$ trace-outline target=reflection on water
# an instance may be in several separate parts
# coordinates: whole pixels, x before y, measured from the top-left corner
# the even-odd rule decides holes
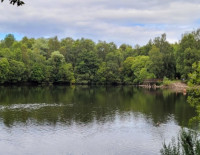
[[[0,105],[0,111],[7,110],[5,109],[10,110],[21,110],[19,111],[24,110],[34,110],[39,109],[45,107],[55,107],[62,106],[66,106],[68,105],[58,104],[52,104],[40,103],[36,103],[32,104],[26,103],[28,104],[18,104],[4,105]],[[69,103],[68,106],[71,106]]]
[[[139,89],[131,86],[105,87],[71,86],[53,86],[51,87],[0,87],[0,146],[4,149],[0,149],[0,154],[78,154],[158,154],[162,144],[163,140],[167,141],[178,132],[181,126],[187,127],[189,120],[196,115],[193,108],[186,102],[186,97],[181,94],[172,93],[168,91]]]

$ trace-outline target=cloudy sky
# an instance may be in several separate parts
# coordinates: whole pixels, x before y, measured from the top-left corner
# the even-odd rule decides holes
[[[159,36],[163,33],[167,33],[167,40],[170,42],[174,42],[180,40],[182,34],[186,32],[200,28],[200,0],[121,0],[41,0],[24,0],[26,5],[20,7],[9,5],[9,0],[5,0],[5,2],[0,4],[0,40],[8,33],[13,33],[17,39],[19,39],[24,36],[39,38],[40,37],[48,37],[57,36],[60,38],[70,37],[77,39],[82,37],[91,39],[97,42],[99,40],[110,42],[112,41],[119,45],[123,43],[129,44],[133,46],[136,44],[143,45],[147,43],[152,38]]]

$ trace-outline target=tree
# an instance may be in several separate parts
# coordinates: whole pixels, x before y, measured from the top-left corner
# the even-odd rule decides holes
[[[33,83],[34,82],[40,83],[46,81],[47,81],[48,78],[45,76],[49,75],[45,72],[47,72],[46,68],[48,67],[46,67],[42,64],[41,63],[39,64],[35,63],[31,68],[30,79]]]
[[[60,45],[60,50],[59,48],[60,53],[64,55],[66,62],[74,63],[71,61],[73,60],[72,57],[73,48],[74,40],[71,38],[64,38],[66,39],[62,39]]]
[[[108,61],[106,64],[106,73],[107,71],[106,75],[106,79],[107,83],[112,83],[114,84],[122,82],[121,81],[120,76],[121,72],[120,74],[120,69],[117,63],[113,61]]]
[[[122,44],[119,48],[119,49],[122,54],[125,60],[127,57],[130,57],[134,55],[134,48],[133,50],[132,46],[124,44]]]
[[[119,51],[121,50],[116,50],[113,52],[109,52],[106,56],[106,62],[112,62],[117,64],[119,68],[120,67],[122,66],[123,59],[123,56],[121,52]]]
[[[126,58],[126,59],[123,63],[123,74],[129,76],[130,78],[133,74],[133,70],[132,72],[131,67],[133,63],[135,58],[133,57],[130,57]]]
[[[9,59],[13,59],[14,58],[16,53],[11,51],[9,48],[4,48],[0,50],[0,57],[3,57]],[[17,50],[17,49],[16,48],[16,50]]]
[[[188,84],[191,85],[200,85],[200,60],[197,64],[196,62],[192,65],[192,69],[195,70],[191,73],[189,73],[189,74],[188,77],[189,75],[189,80]]]
[[[33,45],[35,41],[35,39],[33,38],[30,39],[25,36],[25,37],[22,38],[21,42],[27,46],[27,48],[32,49]]]
[[[187,48],[184,52],[184,59],[183,64],[184,62],[184,67],[183,69],[185,78],[188,78],[188,74],[192,72],[192,64],[196,62],[197,63],[200,59],[200,50]]]
[[[156,37],[154,40],[153,44],[158,48],[159,48],[160,52],[163,56],[162,60],[163,62],[163,69],[162,71],[164,76],[165,76],[169,78],[174,78],[175,76],[175,66],[176,66],[175,62],[175,58],[173,48],[166,40],[166,34],[162,34],[161,37]]]
[[[154,77],[161,78],[166,77],[170,79],[174,79],[175,75],[179,77],[191,79],[191,83],[198,84],[199,78],[196,73],[199,71],[198,67],[192,67],[193,62],[198,66],[197,62],[200,61],[200,30],[184,35],[180,42],[175,44],[171,44],[166,41],[166,36],[164,33],[161,37],[157,37],[152,41],[150,40],[147,44],[141,47],[137,44],[134,49],[130,45],[122,44],[119,48],[113,43],[108,43],[100,41],[96,44],[93,40],[83,38],[75,40],[71,38],[67,38],[60,40],[56,37],[50,38],[49,39],[41,38],[37,39],[24,37],[21,41],[15,40],[14,35],[10,34],[6,35],[5,39],[0,41],[0,65],[5,66],[5,68],[0,68],[0,82],[23,82],[27,81],[32,82],[71,82],[76,81],[76,83],[85,83],[85,84],[98,82],[104,84],[118,83],[131,84],[135,83],[136,84],[142,83],[143,79],[156,78]],[[19,68],[21,66],[25,73],[20,73]],[[10,70],[10,74],[6,73]],[[14,76],[12,79],[11,75]]]
[[[114,47],[112,52],[110,52],[106,55],[106,59],[107,75],[107,83],[120,83],[121,81],[121,77],[120,79],[122,65],[123,59],[123,57],[120,51],[115,49],[115,46],[112,47]]]
[[[48,42],[48,49],[49,47],[48,52],[48,56],[50,56],[52,52],[57,51],[58,51],[60,47],[60,43],[57,37],[57,36],[54,37],[49,39]]]
[[[7,59],[8,58],[0,58],[0,83],[4,83],[8,78],[7,75],[8,77],[9,67],[9,63]]]
[[[50,73],[49,68],[50,68],[47,63],[46,58],[37,51],[33,50],[28,53],[29,60],[29,64],[27,65],[28,71],[28,76],[30,81],[33,82],[41,83],[42,82],[48,82],[50,77]]]
[[[59,75],[58,75],[60,67],[64,64],[65,64],[65,60],[63,55],[59,53],[61,52],[57,51],[53,51],[55,52],[51,53],[51,56],[48,60],[51,72],[51,81],[56,82],[60,81],[59,80]]]
[[[96,74],[97,68],[98,70],[99,62],[97,56],[97,54],[91,51],[89,52],[90,51],[85,51],[83,52],[79,55],[79,56],[75,70],[76,76],[78,81],[80,81],[82,83],[81,81],[84,81],[84,83],[89,83],[93,82],[94,78]]]
[[[106,73],[107,75],[107,69],[106,64],[104,61],[103,63],[101,63],[98,70],[97,69],[96,79],[98,83],[102,84],[106,83],[107,77]]]
[[[200,53],[199,40],[197,36],[196,37],[195,32],[187,34],[185,34],[181,40],[179,47],[176,53],[176,60],[177,58],[176,66],[177,70],[181,77],[186,79],[188,78],[188,74],[192,72],[192,64],[199,61],[200,59]]]
[[[14,83],[23,81],[22,80],[23,74],[25,71],[25,66],[23,62],[15,61],[17,60],[10,60],[9,62],[10,66],[9,64],[9,69],[8,78],[9,82]]]
[[[106,43],[105,41],[103,42],[104,41],[99,41],[97,45],[96,46],[98,57],[103,61],[105,61],[106,57],[106,55],[110,52],[114,52],[116,49],[116,45],[113,43]]]
[[[8,0],[11,2],[9,3],[13,5],[17,4],[17,6],[21,6],[25,4],[23,1],[19,0]],[[1,0],[2,3],[4,0]]]
[[[139,82],[142,82],[146,79],[150,79],[155,78],[155,76],[152,72],[151,74],[146,67],[145,67],[141,69],[139,74],[137,78],[139,79]]]
[[[4,39],[3,43],[4,47],[8,48],[12,48],[11,47],[13,44],[15,40],[14,35],[12,34],[7,34]]]
[[[153,46],[149,53],[149,56],[151,61],[149,66],[149,70],[156,75],[157,78],[163,78],[165,76],[163,72],[164,67],[163,64],[164,64],[163,60],[163,56],[160,51],[160,49],[155,46]]]
[[[44,38],[40,38],[36,40],[35,40],[33,45],[33,49],[36,51],[37,51],[42,55],[46,57],[48,56],[48,52],[49,48],[48,44],[48,40]]]
[[[115,63],[111,61],[109,62],[104,62],[100,65],[98,71],[97,69],[96,79],[98,83],[105,84],[114,84],[119,83],[121,82],[119,69],[116,63]]]
[[[134,78],[134,83],[142,83],[144,79],[154,78],[155,76],[154,74],[149,72],[147,68],[149,68],[150,60],[149,61],[149,56],[137,56],[133,61],[133,63],[131,67],[131,68],[134,73],[135,79]]]
[[[59,69],[58,75],[59,77],[58,82],[64,82],[71,83],[75,83],[75,80],[73,70],[72,64],[68,63],[70,64],[66,64],[66,63],[62,65]]]
[[[22,45],[21,49],[22,57],[22,61],[24,64],[28,64],[29,62],[28,54],[28,50],[26,46],[24,45]]]
[[[123,67],[122,71],[123,77],[123,81],[126,83],[132,83],[135,77],[134,74],[133,70],[131,68],[135,58],[133,57],[127,57],[125,61],[123,63]]]

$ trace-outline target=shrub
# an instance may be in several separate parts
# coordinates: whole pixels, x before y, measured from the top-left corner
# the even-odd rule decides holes
[[[173,83],[172,82],[171,80],[170,80],[166,77],[164,77],[163,80],[163,85],[167,86]]]

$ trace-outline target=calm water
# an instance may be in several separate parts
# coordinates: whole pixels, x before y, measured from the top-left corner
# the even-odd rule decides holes
[[[58,154],[69,155],[150,155],[159,154],[160,149],[164,140],[167,142],[178,133],[181,126],[188,127],[189,120],[195,116],[195,111],[186,101],[186,96],[168,91],[139,89],[131,86],[105,87],[71,86],[53,86],[51,87],[0,87],[0,154],[19,154],[56,155]]]

